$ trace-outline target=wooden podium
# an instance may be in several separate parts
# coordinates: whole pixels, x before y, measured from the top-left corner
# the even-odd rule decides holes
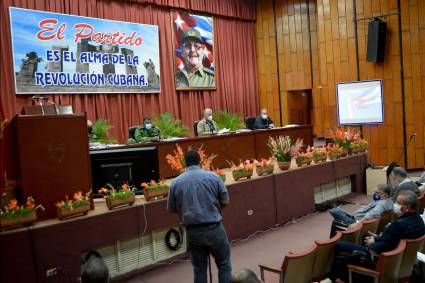
[[[91,190],[91,176],[89,156],[87,125],[85,114],[70,114],[66,115],[19,115],[15,117],[15,125],[17,141],[18,162],[20,186],[23,202],[29,196],[33,196],[37,204],[42,204],[47,211],[38,213],[39,219],[56,218],[56,212],[55,203],[64,199],[67,194],[71,200],[74,192],[80,191],[84,193]]]

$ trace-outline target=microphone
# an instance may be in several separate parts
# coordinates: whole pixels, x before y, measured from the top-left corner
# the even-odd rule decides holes
[[[412,138],[416,137],[417,133],[412,133],[409,137],[409,142]]]

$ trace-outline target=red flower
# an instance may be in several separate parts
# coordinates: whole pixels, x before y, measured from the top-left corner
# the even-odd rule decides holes
[[[13,200],[10,200],[8,205],[7,206],[8,209],[11,210],[15,210],[19,209],[18,202],[16,199],[11,199]]]
[[[149,185],[145,182],[144,181],[141,185],[143,188],[147,188],[148,186]]]

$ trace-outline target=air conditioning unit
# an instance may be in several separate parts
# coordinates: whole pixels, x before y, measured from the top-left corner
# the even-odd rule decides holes
[[[108,246],[97,250],[103,258],[110,271],[111,276],[114,277],[125,274],[134,270],[160,262],[187,252],[186,233],[184,227],[178,226],[154,231],[150,233],[134,237],[130,239],[117,241],[114,245]],[[170,229],[174,229],[178,231],[182,240],[182,244],[180,248],[176,250],[172,250],[167,247],[166,240],[166,234]]]
[[[316,204],[320,204],[325,202],[345,195],[350,194],[352,190],[351,191],[352,186],[350,177],[346,177],[329,183],[323,184],[320,185],[314,188],[315,202]]]

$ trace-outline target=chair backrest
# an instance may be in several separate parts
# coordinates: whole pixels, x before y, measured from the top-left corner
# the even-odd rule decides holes
[[[198,136],[197,127],[197,126],[199,122],[199,120],[195,120],[197,121],[194,121],[193,125],[194,133],[195,136]]]
[[[245,124],[247,129],[254,130],[254,128],[256,117],[247,117],[245,120]]]
[[[393,218],[394,214],[392,211],[388,211],[381,215],[380,219],[379,217],[379,222],[378,227],[376,233],[379,234],[384,231],[387,224],[391,222]]]
[[[298,253],[290,253],[285,256],[283,264],[282,263],[283,280],[284,282],[311,283],[313,265],[317,246],[314,243],[313,246],[306,251]]]
[[[312,274],[312,281],[317,282],[315,281],[320,281],[326,278],[330,271],[334,257],[335,247],[340,240],[343,234],[339,231],[337,231],[334,237],[328,240],[320,241],[316,240],[315,243],[317,245]]]
[[[139,127],[137,126],[133,126],[129,128],[129,138],[133,138],[134,140],[135,130]]]
[[[423,192],[422,191],[420,195],[417,199],[418,207],[418,213],[421,214],[424,212],[425,206],[425,193]]]
[[[380,220],[379,218],[373,218],[375,219],[371,219],[364,221],[362,227],[360,231],[358,240],[357,244],[361,245],[362,243],[362,235],[365,233],[369,232],[376,233]]]
[[[416,239],[405,239],[406,243],[406,248],[404,252],[403,257],[400,268],[399,274],[399,278],[402,279],[408,279],[412,273],[413,267],[416,261],[417,257],[417,252],[422,250],[422,248],[425,242],[425,234],[421,237]]]
[[[398,282],[398,276],[404,252],[406,247],[406,242],[401,239],[396,249],[388,252],[381,253],[378,260],[376,267],[376,271],[380,273],[379,282],[382,283],[394,283]]]
[[[360,235],[363,225],[361,224],[362,225],[358,225],[354,228],[350,228],[345,231],[342,231],[342,236],[341,241],[344,241],[349,242],[354,244],[358,243],[359,239],[361,234]]]

